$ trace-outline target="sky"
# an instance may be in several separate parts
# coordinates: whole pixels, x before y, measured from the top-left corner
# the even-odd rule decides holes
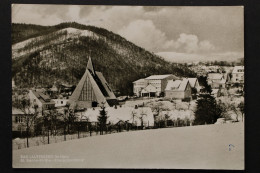
[[[228,60],[233,60],[244,57],[244,10],[242,6],[233,6],[203,7],[196,6],[190,7],[186,6],[100,6],[78,5],[48,5],[14,4],[12,7],[12,23],[23,23],[43,25],[55,25],[64,22],[70,22],[74,21],[82,24],[95,26],[104,28],[120,35],[135,44],[159,55],[170,61]]]

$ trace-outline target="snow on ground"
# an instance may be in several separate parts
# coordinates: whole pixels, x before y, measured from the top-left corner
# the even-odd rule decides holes
[[[97,136],[90,138],[85,138],[35,147],[17,150],[13,151],[13,167],[16,168],[160,168],[191,169],[244,169],[244,123],[209,125],[161,129],[127,132],[101,136]]]

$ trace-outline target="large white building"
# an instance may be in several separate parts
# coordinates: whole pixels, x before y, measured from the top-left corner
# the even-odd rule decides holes
[[[244,66],[235,66],[232,72],[231,83],[244,83]]]
[[[148,77],[144,79],[140,79],[136,81],[133,82],[133,91],[136,96],[141,97],[139,96],[148,97],[153,97],[163,95],[165,94],[165,90],[167,83],[168,80],[174,80],[178,79],[177,77],[171,74],[166,74],[168,75],[153,75]]]

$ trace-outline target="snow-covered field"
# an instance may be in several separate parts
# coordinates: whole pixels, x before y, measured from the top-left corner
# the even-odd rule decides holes
[[[13,167],[16,168],[152,168],[199,169],[244,169],[244,123],[235,123],[233,124],[207,125],[159,129],[119,133],[80,139],[23,149],[13,151]]]

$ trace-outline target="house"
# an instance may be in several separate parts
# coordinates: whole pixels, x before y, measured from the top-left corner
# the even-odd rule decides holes
[[[151,84],[148,85],[148,86],[141,90],[141,96],[144,97],[155,97],[156,95],[156,90],[157,92],[156,87]]]
[[[66,106],[68,101],[70,101],[68,99],[60,98],[56,99],[52,99],[55,103],[55,107],[62,107]]]
[[[211,87],[212,88],[225,88],[226,83],[226,79],[225,79],[223,74],[221,73],[208,73],[207,78],[208,83]]]
[[[30,108],[28,112],[24,112],[22,110],[12,107],[12,134],[13,138],[20,137],[25,137],[26,133],[26,129],[27,125],[26,122],[26,118],[32,118],[33,116],[34,110]],[[30,123],[30,132],[33,132],[34,130],[34,123],[33,121],[29,121]],[[25,114],[26,113],[26,117]]]
[[[142,88],[143,90],[148,84],[148,80],[144,79],[140,79],[138,80],[133,82],[133,93],[138,97],[142,96],[141,95]]]
[[[188,78],[189,84],[190,82],[191,88],[197,89],[195,90],[198,92],[200,92],[201,86],[200,86],[197,78]]]
[[[231,76],[231,83],[239,83],[243,84],[244,82],[244,66],[235,66],[231,74],[232,78]]]
[[[148,77],[144,79],[140,79],[136,81],[133,82],[133,88],[134,94],[138,96],[142,96],[142,90],[145,96],[149,96],[148,92],[145,90],[142,89],[145,89],[147,87],[151,89],[152,88],[154,87],[155,89],[155,93],[153,90],[150,95],[151,97],[160,96],[165,94],[165,90],[167,83],[168,80],[174,80],[178,79],[177,77],[171,74],[167,74],[165,75],[153,75]]]
[[[69,99],[70,108],[72,109],[79,108],[87,108],[96,107],[103,104],[107,107],[110,106],[118,105],[118,102],[112,90],[106,81],[102,73],[100,72],[96,72],[92,63],[92,62],[91,58],[89,58],[85,72]]]
[[[28,95],[30,100],[33,106],[35,103],[39,108],[41,113],[44,109],[45,110],[51,109],[55,107],[55,102],[52,100],[51,99],[48,95],[46,95],[43,93],[39,91],[35,90],[29,90],[29,94]]]
[[[165,90],[165,96],[166,98],[175,99],[191,99],[191,86],[188,79],[184,79],[182,80],[169,80]]]

